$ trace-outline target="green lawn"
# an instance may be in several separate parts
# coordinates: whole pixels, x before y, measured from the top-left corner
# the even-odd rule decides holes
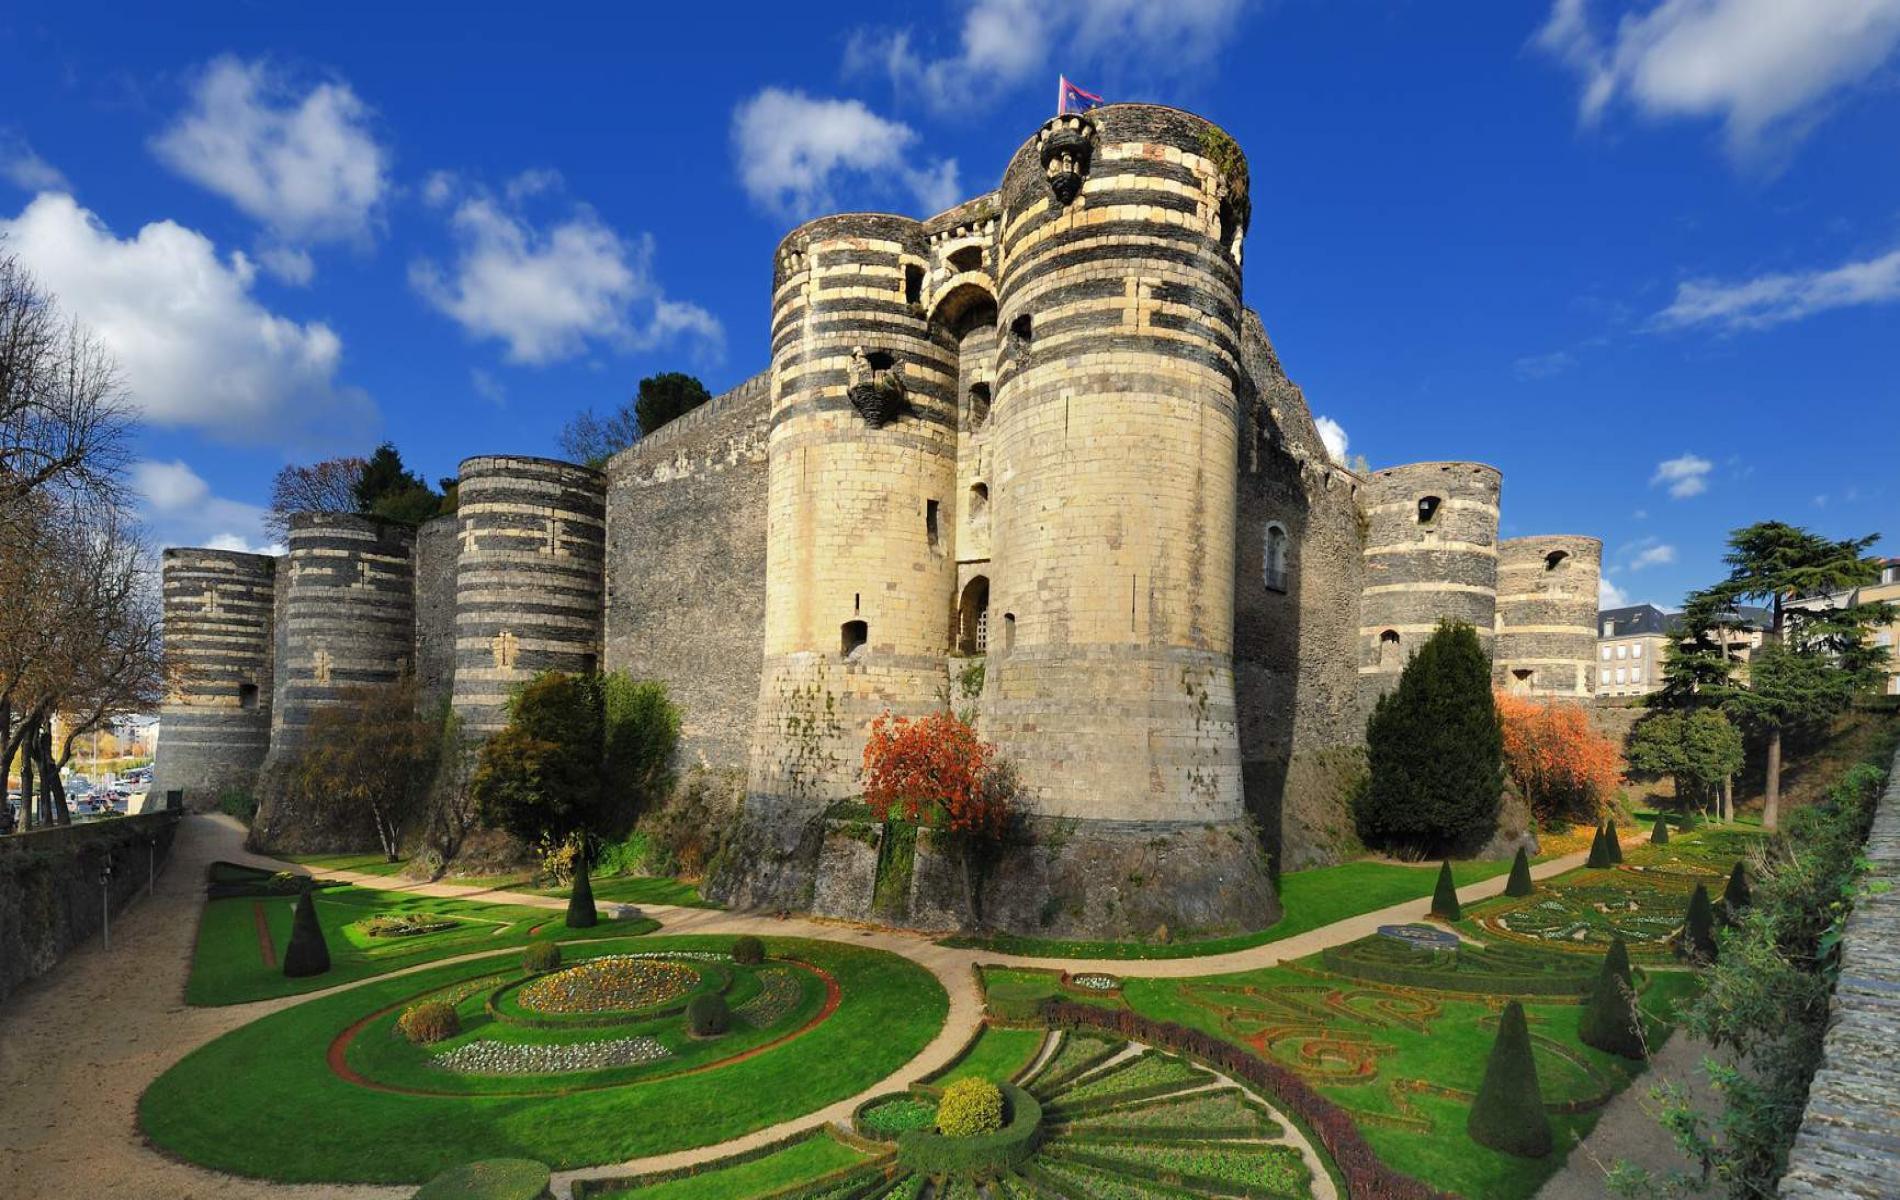
[[[643,1200],[731,1200],[735,1197],[765,1195],[819,1179],[823,1176],[869,1161],[870,1156],[822,1134],[814,1134],[752,1161],[654,1184],[615,1186],[610,1180],[588,1185],[584,1194],[589,1199],[637,1194]]]
[[[719,906],[701,897],[697,885],[662,876],[610,876],[593,878],[589,881],[597,904],[609,902],[715,908]],[[537,894],[566,897],[570,894],[569,886],[527,889]]]
[[[1041,1046],[1045,1036],[1042,1030],[1014,1029],[986,1026],[963,1058],[951,1067],[928,1081],[934,1086],[945,1086],[961,1078],[976,1077],[995,1082],[1008,1081],[1029,1064]]]
[[[1436,864],[1414,865],[1361,861],[1285,874],[1279,880],[1279,893],[1286,915],[1266,930],[1209,939],[1168,943],[1048,939],[1002,934],[957,936],[942,940],[941,945],[1025,956],[1118,960],[1199,957],[1230,953],[1294,936],[1339,920],[1432,895],[1439,868]],[[1453,864],[1454,877],[1461,887],[1506,874],[1510,862],[1472,861]]]
[[[408,864],[405,858],[390,863],[382,853],[345,853],[343,854],[289,855],[280,856],[285,860],[311,868],[313,873],[320,875],[327,871],[346,871],[384,876],[398,876]]]
[[[653,920],[605,921],[590,929],[567,930],[560,910],[497,905],[472,900],[435,898],[351,886],[320,891],[314,899],[331,957],[330,972],[297,980],[284,977],[280,966],[266,966],[261,951],[255,916],[262,909],[279,965],[288,943],[295,900],[289,897],[233,898],[208,901],[201,922],[186,994],[189,1005],[215,1006],[304,993],[454,956],[484,951],[519,948],[532,940],[569,940],[634,935],[659,927]],[[437,914],[455,919],[458,924],[440,932],[393,938],[370,938],[354,926],[377,913]]]
[[[915,1055],[939,1031],[949,1006],[946,994],[929,972],[897,956],[855,945],[767,938],[768,953],[796,958],[834,974],[843,992],[840,1007],[823,1023],[773,1050],[693,1074],[599,1089],[524,1096],[417,1096],[372,1090],[346,1082],[330,1070],[326,1052],[339,1033],[366,1015],[495,970],[495,963],[456,963],[318,998],[259,1019],[196,1050],[160,1078],[140,1100],[140,1121],[145,1134],[166,1151],[212,1169],[286,1182],[416,1183],[451,1165],[480,1158],[519,1155],[563,1170],[717,1143],[840,1100],[875,1083]],[[730,937],[644,937],[622,945],[643,950],[727,949]]]

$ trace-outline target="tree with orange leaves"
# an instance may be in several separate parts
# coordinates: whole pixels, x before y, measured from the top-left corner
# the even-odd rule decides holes
[[[968,722],[947,711],[912,719],[886,713],[875,720],[864,751],[865,801],[877,820],[897,819],[954,833],[993,838],[1005,832],[1009,816],[1008,796],[996,785],[998,772],[995,746],[981,740]]]
[[[1541,823],[1555,819],[1596,820],[1615,793],[1622,774],[1620,754],[1614,742],[1594,730],[1582,706],[1550,700],[1538,701],[1502,693],[1496,696],[1505,768]]]

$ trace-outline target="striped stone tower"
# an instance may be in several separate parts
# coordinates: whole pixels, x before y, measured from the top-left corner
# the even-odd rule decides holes
[[[819,219],[792,231],[780,245],[775,272],[764,662],[749,789],[752,804],[810,808],[857,794],[863,745],[870,721],[886,710],[910,715],[941,707],[956,576],[954,538],[957,479],[957,345],[952,335],[928,321],[922,301],[928,249],[922,224],[902,217],[858,214]]]
[[[1232,671],[1238,354],[1245,167],[1230,139],[1213,124],[1184,112],[1146,105],[1120,105],[1052,120],[1012,157],[1001,190],[998,362],[993,413],[992,579],[984,729],[1018,766],[1036,813],[1105,822],[1203,824],[1241,821],[1242,795]]]
[[[1408,658],[1443,619],[1472,624],[1488,654],[1492,652],[1497,621],[1500,472],[1490,466],[1469,462],[1427,462],[1374,471],[1366,489],[1367,529],[1359,643],[1362,700],[1367,704],[1392,686]]]
[[[387,685],[414,671],[414,530],[398,525],[349,514],[307,513],[292,516],[283,585],[285,596],[276,632],[277,658],[272,725],[271,763],[297,754],[315,710],[338,703],[352,687]]]
[[[207,549],[166,549],[160,562],[166,652],[185,671],[161,709],[153,793],[182,790],[188,807],[199,810],[215,807],[224,788],[252,791],[269,746],[272,713],[273,607],[277,560],[267,556]]]
[[[508,694],[541,671],[590,672],[598,669],[604,584],[605,479],[600,472],[574,464],[535,457],[483,456],[463,460],[459,471],[458,506],[460,544],[456,564],[454,707],[469,735],[484,735],[505,726]]]
[[[1499,544],[1497,614],[1494,680],[1499,688],[1515,693],[1585,698],[1595,693],[1596,627],[1602,544],[1599,539],[1577,535],[1546,535],[1505,540]]]

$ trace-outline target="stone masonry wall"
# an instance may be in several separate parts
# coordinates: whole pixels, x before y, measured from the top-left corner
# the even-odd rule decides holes
[[[184,675],[163,704],[152,789],[156,795],[179,789],[192,810],[213,809],[225,787],[250,792],[269,747],[273,660],[273,632],[277,560],[265,556],[205,549],[166,549],[160,562],[166,648],[184,668]]]
[[[764,640],[767,470],[766,449],[771,375],[766,371],[665,426],[615,457],[607,466],[605,668],[665,682],[682,715],[680,765],[744,769],[756,711]]]
[[[455,614],[458,552],[460,544],[458,518],[452,514],[436,518],[422,525],[416,532],[414,571],[415,581],[415,659],[420,703],[425,714],[435,714],[452,695],[455,667]]]
[[[1543,535],[1502,541],[1498,548],[1497,638],[1494,653],[1494,679],[1498,688],[1529,695],[1587,698],[1595,692],[1596,628],[1602,544],[1599,539],[1577,535]]]

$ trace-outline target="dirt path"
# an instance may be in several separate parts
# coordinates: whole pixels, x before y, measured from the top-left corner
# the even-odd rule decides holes
[[[1562,1170],[1551,1178],[1537,1194],[1536,1200],[1601,1200],[1612,1195],[1605,1186],[1606,1172],[1619,1161],[1627,1161],[1660,1176],[1683,1172],[1694,1174],[1694,1166],[1672,1143],[1658,1125],[1650,1088],[1666,1080],[1686,1087],[1698,1110],[1712,1116],[1720,1105],[1701,1064],[1710,1051],[1708,1044],[1683,1035],[1671,1037],[1652,1060],[1649,1071],[1612,1100],[1587,1138],[1572,1149]]]
[[[136,1125],[136,1101],[146,1086],[193,1048],[272,1011],[407,972],[395,972],[301,996],[216,1008],[187,1008],[182,997],[201,910],[205,865],[216,859],[301,871],[306,869],[244,851],[242,827],[228,817],[186,817],[154,898],[136,904],[114,923],[113,950],[106,954],[94,943],[76,950],[54,972],[17,993],[0,1016],[0,1194],[88,1200],[204,1200],[405,1197],[410,1188],[279,1185],[222,1175],[168,1158],[145,1143]],[[832,1122],[847,1122],[854,1107],[872,1095],[905,1087],[947,1064],[975,1032],[983,1014],[973,969],[976,963],[1103,971],[1126,977],[1181,977],[1238,972],[1272,966],[1371,934],[1379,925],[1419,920],[1430,906],[1424,897],[1246,950],[1199,958],[1131,961],[1035,958],[941,947],[923,935],[835,923],[662,905],[638,906],[668,933],[752,933],[856,943],[902,955],[933,973],[951,1000],[945,1025],[914,1059],[872,1087],[820,1110],[715,1145],[557,1175],[557,1196],[568,1196],[575,1179],[672,1168],[720,1158]],[[345,871],[325,871],[324,877],[389,891],[561,910],[566,899],[471,886],[427,883]],[[1466,903],[1501,893],[1506,881],[1502,875],[1459,891]],[[1583,864],[1583,853],[1538,864],[1531,873],[1541,879]],[[424,964],[412,971],[511,953],[490,950]]]

